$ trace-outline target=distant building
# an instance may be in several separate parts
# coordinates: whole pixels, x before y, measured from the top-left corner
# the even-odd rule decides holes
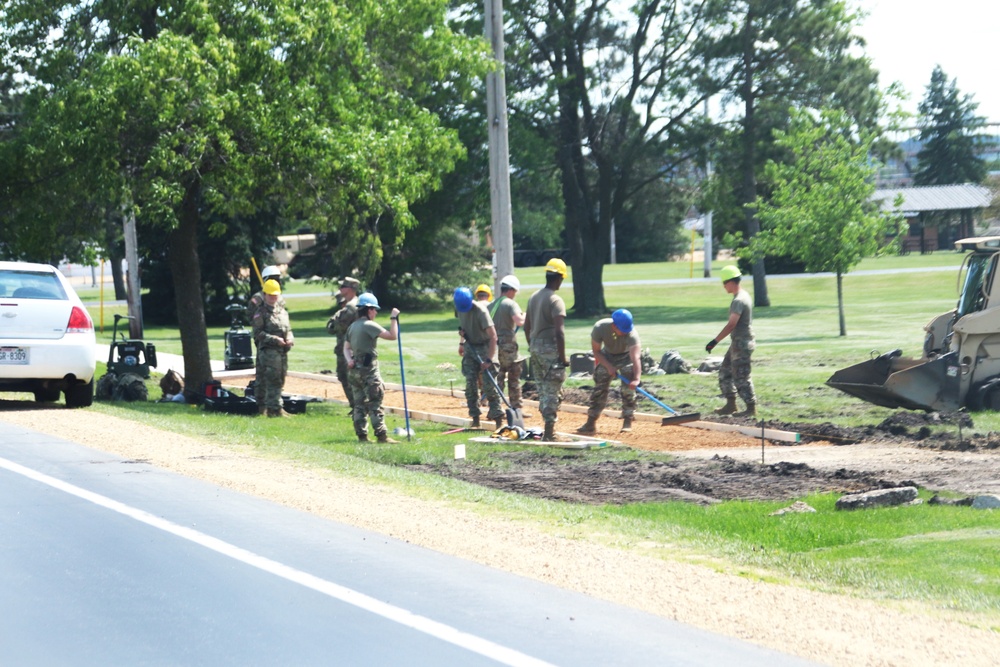
[[[900,209],[903,213],[905,228],[899,231],[901,252],[906,253],[916,251],[923,253],[941,249],[953,249],[955,240],[975,235],[975,216],[991,205],[994,194],[990,188],[973,184],[924,186],[876,190],[871,199],[881,201],[883,210],[892,211],[897,196],[902,196],[903,200]]]

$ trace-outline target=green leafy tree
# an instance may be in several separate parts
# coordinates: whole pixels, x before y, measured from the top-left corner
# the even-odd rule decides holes
[[[978,106],[970,95],[962,95],[958,89],[956,79],[949,80],[941,67],[937,66],[933,71],[925,96],[919,106],[919,136],[922,146],[917,156],[918,165],[914,180],[916,185],[940,185],[970,183],[982,184],[987,174],[987,164],[978,154],[988,141],[981,133],[987,121],[976,114]]]
[[[72,3],[55,0],[8,0],[0,19],[4,70],[21,75],[26,99],[14,139],[1,148],[0,169],[10,174],[18,163],[33,165],[34,203],[24,200],[18,210],[39,212],[35,226],[54,232],[72,207],[93,216],[82,228],[95,232],[106,217],[134,213],[142,228],[151,226],[166,230],[168,266],[173,283],[188,387],[198,387],[211,376],[198,245],[203,226],[215,237],[227,234],[227,221],[279,206],[282,216],[335,234],[361,258],[363,274],[374,275],[382,259],[384,237],[399,245],[415,223],[408,206],[435,188],[463,153],[454,133],[443,128],[434,114],[415,102],[436,85],[464,91],[481,76],[485,63],[480,42],[456,35],[446,25],[447,2],[435,0],[344,6],[328,0],[274,0],[238,6],[226,0]],[[48,213],[39,198],[48,192],[66,196]]]
[[[621,220],[645,189],[672,180],[697,149],[689,138],[700,125],[703,99],[719,88],[705,74],[704,42],[707,32],[706,3],[675,0],[639,0],[628,5],[627,14],[606,0],[573,1],[560,3],[532,2],[508,4],[509,13],[507,86],[511,91],[512,123],[531,129],[548,143],[558,175],[565,239],[571,253],[574,306],[576,315],[592,316],[606,313],[602,276],[609,257],[612,221]]]
[[[754,203],[768,192],[758,183],[760,171],[768,160],[782,160],[771,143],[772,130],[787,128],[789,107],[844,108],[862,127],[877,128],[881,99],[877,76],[866,56],[856,54],[864,43],[852,32],[859,19],[844,0],[713,0],[713,11],[722,17],[716,23],[729,26],[720,36],[711,52],[714,65],[724,71],[716,75],[734,82],[723,97],[725,102],[739,107],[739,126],[728,141],[720,142],[719,147],[729,146],[734,152],[718,161],[719,186],[714,190],[722,195],[719,224],[724,225],[727,211],[740,217],[744,236],[749,240],[761,230]],[[752,259],[755,305],[770,306],[763,255]]]
[[[870,199],[875,190],[876,167],[869,158],[876,135],[859,127],[843,112],[838,110],[824,110],[817,115],[802,110],[793,112],[788,132],[776,131],[775,143],[795,157],[790,161],[769,162],[764,172],[771,191],[771,198],[757,201],[758,214],[764,223],[762,231],[751,240],[750,251],[786,254],[802,262],[808,272],[832,272],[836,273],[840,336],[846,336],[842,277],[862,259],[890,249],[885,243],[888,233],[897,229],[902,217],[899,213],[887,214]]]

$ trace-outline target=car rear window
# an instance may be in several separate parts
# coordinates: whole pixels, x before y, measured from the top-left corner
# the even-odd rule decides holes
[[[42,299],[63,300],[67,298],[61,283],[55,274],[47,272],[40,272],[5,270],[0,270],[0,298]]]

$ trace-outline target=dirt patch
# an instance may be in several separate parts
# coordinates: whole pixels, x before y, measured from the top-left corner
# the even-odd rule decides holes
[[[618,504],[674,500],[707,503],[730,499],[761,500],[788,500],[815,493],[832,492],[842,493],[914,485],[933,490],[971,494],[1000,492],[1000,437],[994,435],[957,439],[958,424],[970,428],[969,414],[925,414],[900,411],[874,427],[844,428],[829,424],[766,422],[764,428],[800,433],[803,438],[799,444],[779,443],[744,434],[709,430],[688,426],[662,426],[657,416],[634,423],[631,433],[620,433],[621,420],[608,416],[598,419],[596,437],[617,443],[613,454],[607,450],[568,450],[562,454],[550,454],[530,449],[513,452],[497,450],[488,465],[476,465],[468,461],[414,468],[513,493],[586,504]],[[406,397],[409,410],[467,418],[467,409],[461,387],[451,393],[430,395],[411,388]],[[590,391],[567,389],[556,430],[569,434],[586,419],[584,407]],[[344,401],[338,382],[289,377],[285,391]],[[755,432],[761,425],[746,419],[723,419],[703,414],[703,419],[749,427]],[[543,425],[534,407],[526,407],[525,425],[539,427]],[[387,390],[385,405],[403,407],[402,392]],[[659,410],[649,402],[640,400],[640,412]],[[613,391],[609,407],[620,407],[620,397]],[[529,384],[525,393],[530,401],[534,390]],[[692,406],[674,406],[679,411],[690,411]],[[483,432],[462,435],[487,435]]]
[[[491,488],[550,499],[589,504],[617,504],[679,500],[701,504],[710,504],[729,499],[762,500],[784,500],[823,491],[850,492],[907,485],[906,481],[886,480],[867,472],[846,470],[828,471],[816,469],[804,463],[779,462],[765,465],[717,455],[707,459],[684,458],[671,460],[587,461],[566,461],[580,455],[570,454],[562,457],[533,451],[499,452],[493,457],[503,463],[502,469],[463,465],[410,466],[411,468],[456,478]]]

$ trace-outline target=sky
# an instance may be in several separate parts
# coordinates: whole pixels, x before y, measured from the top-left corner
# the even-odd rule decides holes
[[[904,110],[916,113],[918,105],[925,95],[935,65],[940,65],[949,80],[954,79],[960,94],[969,95],[980,104],[976,113],[991,122],[1000,123],[1000,78],[994,50],[997,21],[997,0],[854,0],[869,14],[857,31],[867,42],[866,52],[880,72],[880,81],[885,85],[893,81],[899,81],[910,97],[903,105]]]

